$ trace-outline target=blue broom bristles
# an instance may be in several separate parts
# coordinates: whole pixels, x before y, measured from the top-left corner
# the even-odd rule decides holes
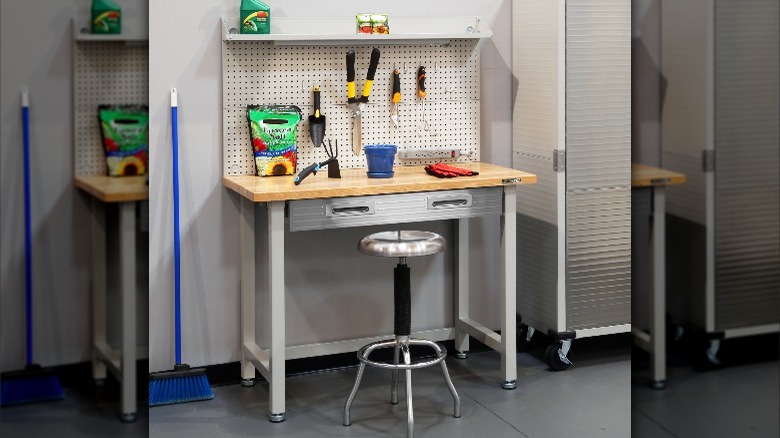
[[[52,373],[42,373],[38,371],[30,372],[26,372],[22,371],[13,376],[4,375],[0,384],[0,406],[7,406],[64,399],[65,394],[56,375]]]
[[[149,407],[199,401],[214,399],[214,395],[208,382],[204,369],[191,369],[186,365],[177,365],[173,371],[151,374],[149,382]]]

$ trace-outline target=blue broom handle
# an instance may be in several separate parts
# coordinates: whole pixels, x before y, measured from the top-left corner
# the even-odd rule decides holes
[[[180,264],[180,238],[179,215],[179,176],[178,153],[178,123],[177,106],[172,104],[171,110],[172,122],[172,142],[173,164],[174,231],[174,255],[175,307],[175,353],[177,365],[182,363],[181,354],[181,300],[180,295],[181,291]]]
[[[32,364],[32,352],[33,348],[32,339],[32,260],[31,256],[32,252],[31,232],[30,171],[30,144],[29,121],[29,108],[27,100],[27,92],[23,91],[22,115],[23,123],[23,152],[24,170],[23,174],[24,182],[24,211],[25,219],[24,223],[25,229],[25,301],[26,323],[26,364]]]

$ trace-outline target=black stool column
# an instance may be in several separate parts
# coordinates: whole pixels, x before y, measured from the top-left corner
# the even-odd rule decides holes
[[[405,342],[408,343],[409,337],[411,333],[411,292],[410,269],[405,262],[405,258],[399,258],[399,262],[394,271],[394,333],[396,338],[396,342],[394,348],[394,365],[399,365],[401,345]],[[393,369],[391,375],[391,404],[398,404],[397,390],[398,369]]]

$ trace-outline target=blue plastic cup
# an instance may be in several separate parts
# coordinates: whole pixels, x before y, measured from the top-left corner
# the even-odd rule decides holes
[[[373,145],[367,145],[363,147],[366,155],[368,169],[367,174],[369,178],[389,178],[393,176],[394,172],[393,170],[394,158],[397,151],[397,146],[389,144],[377,144]]]

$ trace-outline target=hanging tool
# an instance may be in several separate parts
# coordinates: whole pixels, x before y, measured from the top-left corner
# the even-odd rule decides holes
[[[400,85],[400,76],[399,71],[396,67],[393,72],[392,85],[392,94],[391,99],[392,103],[391,110],[391,119],[395,127],[398,128],[399,124],[399,104],[401,100]]]
[[[322,167],[328,166],[328,178],[341,178],[337,157],[338,153],[338,145],[336,141],[336,153],[334,153],[329,139],[328,144],[326,148],[323,141],[323,147],[328,155],[328,159],[322,162],[312,164],[303,169],[296,177],[294,181],[294,185],[299,185],[308,175],[312,173],[316,174]]]
[[[424,131],[429,131],[430,128],[427,120],[425,114],[425,105],[424,100],[427,94],[426,87],[425,88],[426,72],[424,66],[419,66],[417,74],[417,95],[420,100],[421,104],[421,111],[422,119],[421,124]],[[418,137],[419,135],[419,127],[418,129]]]
[[[420,66],[418,69],[417,78],[417,83],[418,87],[417,94],[421,100],[425,98],[427,94],[425,86],[426,71],[424,66]]]
[[[320,87],[315,85],[313,89],[314,97],[314,114],[309,116],[308,120],[309,122],[309,132],[314,146],[317,147],[323,142],[325,131],[325,116],[321,114],[320,105]]]
[[[371,91],[373,81],[380,55],[379,49],[374,48],[371,53],[370,63],[367,73],[363,91],[360,97],[356,99],[355,84],[355,51],[351,50],[347,52],[346,59],[348,90],[348,103],[353,115],[353,141],[352,148],[354,155],[359,155],[362,146],[361,125],[361,114],[364,109]]]

